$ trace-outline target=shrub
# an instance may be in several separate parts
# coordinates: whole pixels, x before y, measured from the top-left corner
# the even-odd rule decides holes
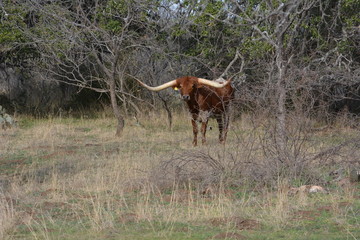
[[[3,108],[0,104],[0,125],[2,129],[6,130],[7,128],[11,128],[11,127],[16,125],[16,123],[14,119],[8,114],[6,112],[5,108]]]

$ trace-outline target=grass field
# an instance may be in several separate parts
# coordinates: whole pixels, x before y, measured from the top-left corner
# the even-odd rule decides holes
[[[20,117],[18,127],[0,133],[0,239],[214,239],[360,239],[360,183],[339,185],[331,180],[327,173],[341,166],[341,161],[350,157],[355,161],[360,159],[358,148],[352,148],[350,156],[338,153],[323,159],[320,167],[310,168],[312,176],[318,174],[319,179],[314,178],[294,180],[281,176],[262,180],[257,182],[262,176],[255,174],[268,164],[263,148],[262,128],[254,128],[246,118],[234,122],[225,146],[217,144],[217,128],[212,121],[213,130],[208,132],[208,145],[194,148],[191,144],[192,136],[191,126],[186,114],[174,116],[174,125],[171,131],[167,128],[165,114],[159,116],[151,115],[136,121],[131,119],[127,120],[123,136],[116,139],[114,120],[110,118],[86,119],[62,118],[42,119]],[[359,135],[359,131],[352,129],[332,129],[313,133],[305,148],[309,155]],[[307,184],[320,184],[328,189],[328,193],[300,194],[289,194],[289,188]]]

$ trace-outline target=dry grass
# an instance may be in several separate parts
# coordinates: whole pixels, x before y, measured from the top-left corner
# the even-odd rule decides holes
[[[0,239],[4,239],[8,232],[15,224],[15,223],[17,216],[16,210],[14,208],[13,202],[9,199],[5,198],[1,198],[0,201]]]
[[[354,215],[359,214],[355,207],[359,205],[359,191],[355,186],[344,189],[333,189],[329,195],[322,194],[314,196],[304,195],[288,196],[288,188],[294,184],[282,176],[274,176],[272,171],[267,165],[262,149],[259,128],[253,128],[248,118],[235,122],[229,134],[229,142],[225,146],[217,144],[217,129],[212,121],[215,130],[208,132],[208,145],[195,148],[191,146],[191,133],[189,120],[184,115],[175,116],[174,128],[171,133],[164,124],[166,120],[164,114],[146,117],[138,123],[129,119],[121,139],[114,137],[114,120],[105,118],[88,120],[64,119],[36,120],[22,119],[30,122],[30,127],[22,127],[1,133],[0,165],[4,173],[0,175],[0,180],[12,182],[0,185],[0,239],[70,239],[82,237],[80,239],[101,239],[107,237],[111,239],[185,239],[205,239],[224,235],[241,236],[232,232],[241,232],[250,238],[252,233],[255,239],[270,230],[284,231],[299,224],[294,219],[305,217],[298,213],[309,208],[309,218],[315,220],[319,207],[328,206],[331,214],[326,221],[343,228],[338,233],[356,236],[360,232],[354,229],[360,225],[358,220],[354,220]],[[148,234],[142,233],[141,227],[145,228]],[[120,229],[124,235],[117,233],[115,229]],[[268,187],[265,183],[275,181]],[[260,235],[254,235],[253,231],[258,231]],[[349,203],[346,207],[342,202]]]

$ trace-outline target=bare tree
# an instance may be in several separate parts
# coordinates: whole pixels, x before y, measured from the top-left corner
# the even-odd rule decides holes
[[[46,72],[46,77],[57,81],[61,81],[82,88],[88,88],[98,92],[105,93],[109,95],[113,112],[117,120],[116,136],[120,136],[124,126],[124,116],[120,108],[118,100],[122,102],[123,110],[126,114],[128,104],[139,112],[138,107],[131,100],[137,97],[127,89],[125,73],[131,63],[132,52],[142,47],[141,43],[147,39],[146,20],[151,13],[151,6],[143,1],[123,1],[119,2],[111,1],[86,1],[78,0],[70,2],[55,1],[51,2],[34,0],[21,3],[28,11],[28,24],[22,29],[31,40],[31,44],[39,48],[40,60],[38,64],[42,73]]]
[[[288,72],[291,63],[296,50],[294,38],[298,35],[299,27],[302,23],[305,15],[304,12],[308,11],[317,1],[311,1],[303,0],[301,1],[286,1],[288,2],[278,1],[273,2],[267,1],[260,1],[254,5],[248,4],[244,2],[233,1],[233,9],[228,11],[230,15],[240,19],[239,24],[245,26],[249,26],[253,30],[252,35],[253,38],[257,37],[256,41],[261,41],[270,45],[273,50],[273,59],[270,63],[268,76],[268,80],[273,87],[276,98],[276,112],[275,141],[277,148],[278,156],[280,161],[290,163],[288,156],[287,142],[288,138],[286,128],[287,128],[286,117],[287,110],[286,107],[286,100],[291,80],[291,76]]]

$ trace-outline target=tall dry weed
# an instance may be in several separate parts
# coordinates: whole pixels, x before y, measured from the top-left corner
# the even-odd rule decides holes
[[[261,210],[258,215],[259,221],[265,225],[269,225],[274,228],[279,230],[287,226],[291,211],[291,202],[288,195],[289,185],[287,180],[283,179],[279,179],[278,182],[277,189],[275,192],[271,191],[266,192],[263,199],[259,199],[258,205]]]
[[[17,218],[17,211],[15,210],[13,200],[10,198],[0,194],[0,239],[4,239],[8,232],[12,231],[16,224]]]

